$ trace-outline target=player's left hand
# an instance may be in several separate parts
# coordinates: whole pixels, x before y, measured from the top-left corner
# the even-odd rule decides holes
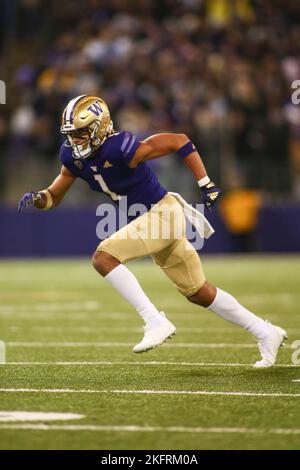
[[[212,207],[221,194],[222,193],[221,189],[217,188],[214,183],[211,181],[206,185],[202,187],[201,186],[202,196],[202,201],[205,205],[211,212],[212,208]]]

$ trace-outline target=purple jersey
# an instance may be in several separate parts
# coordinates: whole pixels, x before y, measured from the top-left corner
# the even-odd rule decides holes
[[[121,196],[127,196],[127,201],[128,207],[137,203],[145,205],[148,210],[155,204],[164,197],[167,192],[165,188],[162,187],[153,171],[147,163],[142,163],[132,170],[128,165],[140,143],[131,132],[124,131],[122,132],[113,134],[105,140],[103,144],[94,152],[91,157],[84,159],[74,159],[72,153],[72,148],[66,142],[62,145],[60,154],[61,162],[73,175],[82,179],[88,183],[91,189],[99,192],[103,192],[109,195],[114,203],[118,204]]]

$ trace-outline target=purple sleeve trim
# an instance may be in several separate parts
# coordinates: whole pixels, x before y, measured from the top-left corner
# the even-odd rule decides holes
[[[140,144],[139,140],[138,142],[135,136],[129,132],[127,132],[125,137],[121,146],[121,150],[123,153],[123,157],[127,164],[129,163],[136,151]]]
[[[121,146],[121,151],[124,152],[128,142],[130,138],[130,134],[131,133],[127,132],[126,131],[124,139]]]
[[[136,139],[133,135],[130,141],[125,150],[125,155],[127,155],[129,153],[133,146],[136,141]]]

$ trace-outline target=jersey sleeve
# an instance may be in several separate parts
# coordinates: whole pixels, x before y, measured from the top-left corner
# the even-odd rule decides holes
[[[135,153],[140,144],[140,143],[136,136],[130,132],[126,131],[121,133],[120,138],[120,149],[122,157],[126,164],[129,164]]]

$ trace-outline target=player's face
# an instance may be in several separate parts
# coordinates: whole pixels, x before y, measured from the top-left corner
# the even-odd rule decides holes
[[[84,148],[88,145],[90,136],[88,131],[86,130],[79,130],[71,133],[69,135],[72,141],[75,145],[79,145],[83,147]]]

